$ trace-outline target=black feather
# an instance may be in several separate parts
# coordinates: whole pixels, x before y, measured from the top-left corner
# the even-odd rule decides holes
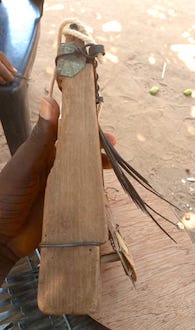
[[[114,171],[117,177],[123,188],[128,194],[134,203],[153,220],[160,229],[171,239],[175,242],[175,241],[169,234],[158,222],[154,217],[149,210],[150,210],[162,218],[175,226],[177,225],[169,219],[162,215],[145,202],[140,196],[128,178],[125,174],[124,171],[140,184],[143,187],[167,203],[180,211],[180,209],[155,190],[143,176],[139,173],[128,163],[123,159],[117,151],[112,145],[103,132],[101,128],[99,128],[100,137],[101,143],[111,164]]]

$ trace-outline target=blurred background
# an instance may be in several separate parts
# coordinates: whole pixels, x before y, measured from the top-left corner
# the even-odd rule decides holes
[[[180,0],[145,0],[141,1],[133,0],[103,0],[95,1],[83,0],[79,1],[63,0],[46,0],[41,26],[41,32],[36,59],[29,83],[29,97],[32,125],[37,121],[40,99],[47,94],[49,82],[53,71],[54,61],[56,54],[56,39],[59,26],[64,19],[70,17],[76,17],[83,21],[89,28],[97,42],[104,44],[106,51],[104,63],[98,67],[101,92],[104,98],[104,108],[101,118],[102,127],[107,131],[113,132],[117,137],[117,148],[121,155],[148,179],[153,185],[170,199],[187,210],[195,208],[195,153],[194,149],[195,133],[195,2]],[[3,133],[1,128],[0,133],[1,157],[1,167],[10,157]],[[160,87],[157,96],[150,95],[149,91],[152,86]],[[194,90],[191,96],[184,96],[183,91],[188,88]],[[56,87],[54,95],[60,103],[60,93]]]

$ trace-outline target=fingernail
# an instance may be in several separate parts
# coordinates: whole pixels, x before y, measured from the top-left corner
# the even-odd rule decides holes
[[[107,132],[105,132],[105,134],[109,141],[113,146],[116,144],[116,138],[114,134]]]
[[[45,98],[43,98],[41,102],[41,106],[39,115],[44,119],[46,120],[50,120],[51,118],[51,113],[52,107],[50,102]]]
[[[13,73],[17,73],[18,70],[14,67],[12,65],[12,69]]]

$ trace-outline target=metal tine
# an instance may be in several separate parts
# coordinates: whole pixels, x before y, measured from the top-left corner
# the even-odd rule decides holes
[[[67,315],[63,315],[64,320],[66,324],[68,330],[73,330],[73,329],[70,324],[69,319],[68,321]]]
[[[49,317],[48,315],[45,315],[37,308],[32,314],[28,315],[24,315],[19,322],[20,328],[23,329],[29,329],[29,326],[35,322],[36,321],[41,321],[42,318]]]
[[[19,288],[14,287],[10,288],[7,289],[7,295],[2,296],[2,298],[0,298],[0,301],[7,300],[5,299],[10,298],[11,302],[13,303],[19,299],[20,300],[24,300],[30,296],[30,297],[36,295],[37,295],[37,286],[31,286],[27,285]]]
[[[15,306],[17,306],[21,304],[28,304],[32,299],[37,298],[37,291],[32,290],[28,292],[24,292],[24,294],[20,295],[10,296],[10,303]],[[25,297],[26,295],[26,299]]]
[[[55,326],[55,328],[53,329],[58,330],[72,330],[72,328],[68,328],[66,323],[64,322],[66,321],[62,321],[63,323],[59,325]]]
[[[19,287],[24,285],[25,284],[29,284],[35,282],[39,281],[38,280],[38,275],[36,276],[29,276],[25,278],[25,277],[18,281],[19,280],[15,281],[8,282],[8,280],[4,286],[5,288],[9,288],[11,289],[13,287]]]
[[[5,296],[4,294],[3,298],[4,296],[3,300],[1,296],[0,303],[0,314],[5,311],[9,310],[12,306],[11,301],[11,297],[9,296]],[[1,316],[0,318],[1,320]]]
[[[40,266],[40,260],[37,254],[37,250],[36,252],[35,250],[33,256],[27,257],[26,258],[28,264],[30,269],[33,271],[36,270],[38,270]]]
[[[63,316],[49,316],[42,314],[37,308],[34,313],[30,313],[30,315],[26,314],[21,317],[19,321],[16,317],[16,320],[13,322],[16,324],[15,322],[18,322],[19,328],[20,329],[37,330],[46,329],[50,329],[63,330],[67,329],[67,330],[71,330],[70,326],[68,329],[66,321]],[[22,309],[21,312],[23,312]]]
[[[39,273],[38,269],[34,270],[31,270],[27,272],[7,277],[5,281],[7,285],[8,283],[9,285],[13,283],[14,284],[19,282],[26,281],[26,277],[28,280],[32,280],[37,279]]]
[[[3,326],[0,326],[0,330],[4,330],[13,329],[13,324],[9,323]]]
[[[24,304],[29,304],[27,303],[31,304],[33,300],[36,300],[37,298],[37,292],[32,291],[32,293],[26,295],[26,292],[24,295],[17,297],[12,298],[11,301],[14,306],[20,306]]]
[[[43,319],[37,320],[35,321],[30,324],[28,324],[27,328],[25,323],[25,325],[26,326],[21,329],[36,330],[55,329],[53,322],[51,318],[51,317],[45,315],[45,316],[41,318]]]
[[[8,291],[7,288],[3,287],[1,288],[0,289],[0,296],[7,295],[8,295]]]
[[[27,302],[23,301],[23,302],[18,299],[18,300],[13,303],[12,303],[11,299],[9,302],[10,303],[4,306],[0,307],[0,319],[2,318],[4,313],[6,312],[15,311],[20,311],[25,314],[25,313],[29,313],[29,309],[31,312],[32,308],[34,309],[38,309],[37,302],[37,297],[35,296],[34,298],[33,296],[31,300],[29,296],[29,298]]]
[[[38,285],[37,284],[38,280],[38,276],[37,278],[33,278],[29,279],[27,277],[25,281],[25,279],[22,281],[15,283],[11,283],[11,285],[8,284],[3,287],[8,291],[6,292],[9,292],[14,288],[22,289],[24,286],[29,285],[27,286],[34,284]]]
[[[7,324],[2,325],[4,326],[0,326],[0,330],[17,330],[20,328],[16,327],[15,326],[13,323],[9,323]]]
[[[23,329],[33,330],[42,329],[46,329],[65,330],[72,330],[72,329],[69,324],[63,316],[47,316],[43,314],[40,315],[42,316],[38,319],[37,317],[35,320],[31,320],[28,318],[24,319],[20,321],[20,328]],[[48,326],[49,324],[50,326],[49,328]],[[38,322],[38,326],[37,324]]]
[[[10,305],[12,304],[12,300],[10,296],[6,297],[4,298],[6,299],[0,299],[0,310],[1,312],[1,308],[5,306]]]
[[[66,319],[62,316],[48,316],[39,311],[37,304],[37,283],[39,268],[33,265],[30,259],[29,263],[32,269],[32,270],[18,274],[9,276],[6,280],[4,287],[0,289],[0,293],[3,297],[2,304],[8,306],[9,303],[11,303],[9,311],[0,314],[0,318],[1,322],[4,326],[3,329],[0,324],[0,330],[6,329],[15,330],[38,330],[45,329],[66,330],[71,330],[70,324],[67,324]],[[39,258],[38,253],[37,256]]]
[[[3,300],[1,297],[0,302],[0,307],[3,306],[8,305],[6,304],[11,303],[11,298],[9,295],[8,297],[6,296]]]
[[[34,312],[39,311],[38,308],[37,304],[37,300],[35,299],[33,300],[32,300],[31,304],[19,306],[16,306],[12,305],[12,309],[8,311],[5,312],[5,315],[7,312],[7,316],[6,315],[4,316],[2,312],[1,317],[1,321],[4,322],[6,321],[7,323],[7,317],[12,316],[15,318],[10,320],[12,321],[15,320],[20,320],[25,317],[29,317],[29,315],[33,315]],[[45,316],[45,315],[40,312],[41,314]]]
[[[7,324],[7,323],[16,321],[20,319],[21,319],[22,315],[20,311],[19,313],[17,310],[12,309],[12,310],[7,311],[3,313],[1,313],[0,325]]]
[[[32,297],[28,295],[27,300],[25,304],[24,294],[23,297],[23,304],[21,300],[20,302],[20,296],[17,301],[14,302],[14,305],[10,306],[11,308],[7,311],[3,313],[0,314],[0,320],[1,318],[0,324],[4,324],[10,321],[14,322],[13,321],[17,322],[24,318],[28,320],[28,323],[33,322],[39,320],[40,323],[44,319],[49,317],[43,314],[38,310],[36,293],[32,291],[34,298],[35,299],[29,299]],[[36,328],[33,329],[37,329],[37,326]]]
[[[65,327],[63,326],[66,326],[66,329],[69,330],[73,330],[73,328],[71,327],[69,322],[65,314],[63,317],[60,317],[59,322],[59,324],[57,321],[57,324],[54,320],[55,326],[55,330],[65,330]],[[52,318],[56,318],[56,316],[52,316]]]
[[[12,296],[20,296],[24,294],[25,292],[26,294],[30,291],[35,290],[37,291],[37,281],[35,282],[34,280],[34,282],[23,285],[16,286],[7,288],[7,292]]]
[[[36,255],[39,261],[40,261],[41,256],[40,253],[39,249],[36,249],[35,252]]]
[[[9,311],[13,309],[15,310],[16,309],[12,307],[14,306],[10,304],[5,304],[4,306],[0,306],[0,321],[1,319],[1,313],[3,313]]]
[[[6,299],[10,298],[10,294],[6,291],[8,290],[4,291],[2,291],[2,295],[0,292],[0,301],[6,300]]]
[[[68,321],[67,323],[66,317],[62,316],[47,316],[43,314],[37,309],[32,313],[31,312],[29,316],[28,314],[21,316],[20,314],[20,320],[18,320],[18,317],[14,316],[15,320],[13,324],[13,326],[6,328],[9,329],[15,330],[20,329],[37,330],[37,329],[41,330],[42,329],[48,329],[63,330],[67,329],[68,330],[72,330],[71,326],[70,325]],[[19,329],[17,325],[17,323],[19,325]],[[4,321],[7,322],[7,319]],[[22,309],[21,312],[23,312]],[[13,321],[13,316],[12,319]]]
[[[18,324],[9,323],[5,328],[2,329],[4,330],[21,330],[18,326]],[[1,327],[0,329],[1,330]]]
[[[32,317],[32,315],[31,315],[28,317],[23,318],[19,323],[20,327],[20,329],[36,330],[39,329],[53,329],[53,325],[52,327],[50,326],[54,324],[51,321],[51,317],[47,315],[42,314],[41,312],[37,310]],[[46,326],[49,322],[50,327]],[[39,328],[38,326],[40,325],[41,327]]]
[[[38,309],[37,302],[36,298],[31,304],[20,306],[20,309],[22,313],[26,316],[30,314],[31,315],[34,311]]]
[[[34,305],[34,306],[27,307],[25,311],[24,312],[24,308],[20,308],[20,310],[14,309],[11,310],[4,313],[4,314],[6,314],[1,316],[0,325],[10,322],[21,322],[25,320],[27,320],[30,322],[39,321],[44,318],[46,318],[49,316],[45,315],[38,310],[37,301]],[[24,328],[25,330],[27,329],[25,328]]]
[[[13,308],[13,306],[18,307],[28,304],[30,305],[35,301],[37,301],[37,292],[34,292],[34,290],[30,296],[29,294],[27,295],[25,294],[21,296],[12,298],[12,297],[7,298],[3,300],[0,300],[0,313],[6,311],[7,311]]]
[[[21,319],[19,320],[15,320],[15,321],[12,325],[16,327],[16,322],[20,326],[14,329],[22,329],[27,330],[25,329],[32,330],[50,329],[61,330],[72,330],[72,328],[67,326],[67,323],[63,316],[49,316],[42,314],[38,309],[35,314],[34,312],[34,317],[26,315]],[[8,328],[7,329],[13,328],[12,326]]]

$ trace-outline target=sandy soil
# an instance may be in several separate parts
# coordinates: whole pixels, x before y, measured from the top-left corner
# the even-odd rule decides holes
[[[150,0],[138,1],[133,0],[81,1],[55,1],[51,0],[45,2],[44,16],[42,22],[42,32],[32,78],[30,93],[32,120],[35,121],[39,101],[48,85],[56,50],[55,40],[59,24],[64,19],[68,17],[78,17],[90,27],[97,42],[104,44],[107,53],[104,64],[99,66],[100,82],[101,89],[105,102],[104,110],[102,114],[102,125],[104,129],[115,133],[118,141],[117,148],[125,158],[151,181],[155,187],[179,204],[186,207],[187,203],[195,207],[194,183],[182,183],[181,179],[195,175],[195,155],[193,148],[195,137],[195,98],[183,96],[183,90],[187,88],[194,88],[195,54],[195,2],[189,1],[187,7],[184,0],[165,1],[159,0],[154,2]],[[147,91],[154,85],[160,86],[159,95],[151,96]],[[164,63],[167,64],[164,79],[161,78]],[[190,170],[190,174],[186,173],[186,169]]]
[[[138,1],[134,0],[96,1],[83,0],[79,1],[62,1],[47,0],[45,3],[40,40],[36,60],[34,65],[30,83],[29,94],[32,124],[36,123],[40,99],[47,91],[56,52],[56,37],[59,25],[66,17],[78,17],[89,26],[97,42],[105,44],[106,54],[104,64],[99,67],[101,89],[105,102],[101,120],[104,129],[115,133],[117,137],[117,147],[121,154],[137,169],[151,181],[155,187],[182,206],[190,205],[195,207],[194,184],[180,180],[195,175],[195,155],[193,148],[195,137],[195,101],[193,97],[186,97],[182,94],[185,88],[194,88],[195,54],[195,3],[191,0],[187,6],[185,0],[155,1],[150,0]],[[1,147],[1,162],[5,163],[9,156],[5,140],[1,131],[0,141]],[[151,96],[148,92],[153,85],[160,87],[160,92],[155,96]],[[162,71],[165,63],[166,67],[164,79],[162,79]],[[185,169],[190,170],[188,174]]]
[[[195,183],[186,181],[187,178],[195,176],[195,153],[193,148],[195,140],[195,88],[194,82],[195,62],[195,2],[180,0],[145,0],[141,1],[133,0],[107,0],[91,1],[85,0],[77,1],[47,0],[45,2],[40,41],[30,83],[29,96],[32,124],[37,120],[40,99],[46,94],[53,67],[54,60],[56,53],[56,38],[59,25],[66,17],[78,17],[89,26],[97,42],[104,44],[106,51],[106,57],[103,65],[99,66],[100,84],[105,103],[101,119],[102,126],[105,130],[113,132],[117,137],[117,150],[159,190],[179,205],[187,209],[195,207]],[[1,155],[1,163],[5,163],[9,158],[9,154],[3,134],[1,129],[0,135]],[[150,95],[148,91],[153,86],[159,86],[160,90],[158,94],[154,96]],[[194,89],[193,95],[189,97],[183,96],[183,91],[188,88]],[[162,70],[166,64],[164,79],[162,79]],[[55,91],[56,97],[60,100],[59,92]]]

